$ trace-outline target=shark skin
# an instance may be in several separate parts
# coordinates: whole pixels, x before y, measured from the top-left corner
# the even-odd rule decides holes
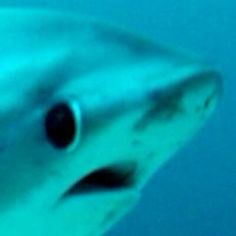
[[[91,20],[63,13],[45,10],[27,9],[4,9],[0,10],[0,125],[0,235],[19,236],[41,235],[64,236],[93,236],[102,235],[135,205],[143,187],[152,175],[184,145],[202,126],[215,108],[221,89],[220,76],[215,70],[182,52],[164,47],[118,28]],[[57,119],[61,125],[57,125],[55,130],[49,128],[55,124]],[[60,123],[60,114],[66,118]]]

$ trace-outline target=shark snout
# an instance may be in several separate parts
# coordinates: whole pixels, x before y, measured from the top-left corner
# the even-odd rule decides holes
[[[168,118],[170,119],[181,114],[186,116],[191,115],[195,116],[202,115],[208,115],[214,108],[221,92],[221,85],[220,78],[219,74],[213,71],[197,71],[193,73],[188,75],[187,75],[185,79],[183,74],[183,79],[171,85],[167,88],[157,88],[153,90],[149,93],[149,97],[153,104],[149,111],[146,116],[148,118],[148,113],[152,116],[157,115],[153,118],[165,119],[168,123]]]
[[[183,76],[180,80],[176,78],[176,82],[171,84],[167,87],[154,86],[149,90],[145,99],[142,103],[136,104],[125,112],[123,111],[118,118],[111,116],[115,120],[114,123],[110,121],[109,128],[105,129],[106,133],[98,131],[98,140],[91,149],[90,155],[97,160],[93,167],[88,167],[88,170],[73,183],[66,191],[63,196],[66,197],[85,194],[116,192],[123,190],[137,190],[145,184],[150,175],[168,159],[170,155],[178,149],[186,139],[190,136],[202,125],[214,108],[218,99],[221,88],[219,76],[217,73],[210,71],[196,71]]]

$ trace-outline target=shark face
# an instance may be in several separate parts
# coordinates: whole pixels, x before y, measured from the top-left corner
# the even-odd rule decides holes
[[[4,9],[0,10],[0,89],[1,93],[0,110],[0,235],[72,235],[89,236],[100,235],[109,228],[135,204],[142,188],[155,171],[163,165],[204,123],[215,107],[220,89],[219,76],[215,71],[182,53],[157,45],[117,28],[90,20],[82,19],[64,14],[39,10]]]

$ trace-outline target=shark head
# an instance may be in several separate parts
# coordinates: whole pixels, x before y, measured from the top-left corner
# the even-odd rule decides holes
[[[64,14],[41,10],[4,9],[0,10],[0,69],[0,89],[1,93],[0,108],[0,231],[1,235],[74,235],[87,236],[100,235],[124,215],[137,200],[142,188],[156,170],[160,168],[205,122],[214,109],[218,99],[220,85],[218,73],[181,52],[164,47],[120,29],[98,22]]]

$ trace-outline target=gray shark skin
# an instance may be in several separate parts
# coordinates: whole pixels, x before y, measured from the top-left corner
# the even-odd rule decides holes
[[[156,170],[160,168],[205,122],[214,109],[218,99],[221,87],[218,73],[181,52],[163,47],[120,29],[93,20],[83,19],[63,13],[31,9],[1,9],[0,14],[0,89],[1,93],[0,108],[0,235],[21,236],[37,235],[70,236],[94,236],[103,234],[135,204],[143,187]]]

